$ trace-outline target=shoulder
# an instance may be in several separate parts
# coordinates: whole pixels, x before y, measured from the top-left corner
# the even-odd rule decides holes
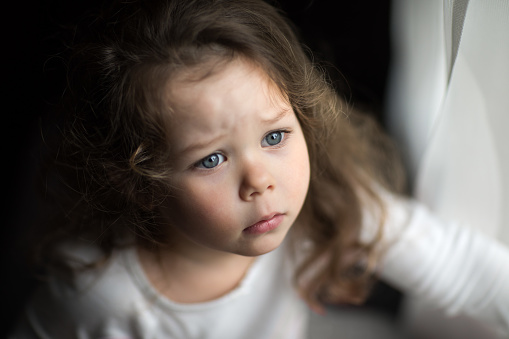
[[[127,268],[125,259],[132,249],[115,252],[103,266],[78,273],[73,281],[69,282],[56,277],[52,277],[40,286],[27,306],[23,321],[25,327],[29,327],[38,337],[49,338],[69,338],[73,337],[88,338],[99,337],[110,338],[129,335],[126,330],[132,327],[131,320],[140,318],[134,315],[148,305],[134,282],[131,274]],[[80,249],[74,253],[86,259],[90,259],[93,252],[87,252]]]

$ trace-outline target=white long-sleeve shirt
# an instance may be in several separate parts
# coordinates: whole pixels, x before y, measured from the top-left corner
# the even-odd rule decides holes
[[[476,230],[456,222],[446,222],[433,215],[423,205],[410,201],[396,201],[390,205],[385,243],[388,247],[378,269],[380,276],[389,283],[412,296],[417,297],[436,308],[441,308],[448,316],[465,315],[481,321],[494,332],[504,337],[509,336],[509,251],[506,246]]]
[[[209,339],[246,338],[256,339],[261,338],[305,338],[307,322],[306,306],[291,287],[291,266],[288,262],[283,246],[272,252],[257,258],[238,287],[220,298],[208,302],[187,304],[173,302],[164,296],[151,285],[140,264],[136,250],[132,248],[116,252],[103,270],[80,274],[75,288],[54,279],[38,290],[28,307],[23,321],[12,338],[113,339],[156,339],[163,338],[168,339],[205,338]],[[78,254],[83,258],[91,258],[85,249]]]
[[[74,290],[56,279],[41,288],[28,305],[25,318],[13,338],[258,338],[305,338],[308,315],[306,306],[293,289],[291,276],[295,265],[283,246],[257,259],[237,289],[214,301],[194,304],[180,304],[169,300],[154,289],[143,272],[134,248],[117,252],[104,270],[80,274]],[[403,290],[423,297],[451,313],[464,313],[494,326],[503,334],[509,334],[509,252],[502,246],[477,233],[453,223],[445,223],[431,216],[427,209],[417,203],[388,196],[388,213],[383,246],[386,250],[378,270],[381,277]],[[364,236],[369,237],[376,223],[365,226]],[[90,257],[85,251],[79,255]]]

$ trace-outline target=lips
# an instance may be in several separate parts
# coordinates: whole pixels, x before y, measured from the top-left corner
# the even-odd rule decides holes
[[[252,225],[244,229],[243,232],[248,234],[257,235],[266,233],[275,229],[280,225],[284,218],[284,215],[279,213],[274,213],[264,218]]]

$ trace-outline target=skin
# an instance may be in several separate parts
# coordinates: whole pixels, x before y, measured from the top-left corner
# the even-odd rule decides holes
[[[170,131],[169,130],[173,175],[170,183],[176,188],[161,210],[168,220],[169,247],[161,256],[165,273],[171,272],[171,286],[166,286],[167,296],[182,302],[205,301],[224,294],[236,286],[255,257],[274,250],[281,244],[301,210],[308,190],[310,171],[307,147],[300,125],[289,103],[261,69],[240,57],[217,68],[203,79],[196,80],[196,71],[183,72],[166,87],[167,99],[172,111]],[[246,228],[262,220],[273,217],[275,228],[266,232],[251,234]],[[153,282],[167,281],[142,252],[140,256]],[[199,281],[207,281],[207,285],[200,285]]]

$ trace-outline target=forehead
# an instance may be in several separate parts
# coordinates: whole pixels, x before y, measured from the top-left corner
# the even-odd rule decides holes
[[[282,112],[291,109],[288,101],[279,89],[262,68],[242,58],[237,58],[228,62],[220,62],[210,65],[206,68],[185,70],[169,81],[166,88],[166,102],[171,111],[169,131],[170,137],[173,141],[171,147],[175,146],[175,142],[181,144],[206,135],[219,135],[245,128],[250,124],[256,124],[273,119]]]
[[[283,93],[261,67],[243,58],[237,58],[227,61],[216,61],[183,70],[178,73],[168,81],[165,91],[165,101],[171,112],[171,120],[176,121],[185,120],[192,117],[198,113],[204,118],[214,118],[214,114],[229,111],[232,118],[237,114],[248,113],[250,104],[253,111],[260,110],[256,113],[262,114],[267,110],[284,106],[288,106],[288,101]],[[246,109],[241,112],[230,111],[242,105]]]

